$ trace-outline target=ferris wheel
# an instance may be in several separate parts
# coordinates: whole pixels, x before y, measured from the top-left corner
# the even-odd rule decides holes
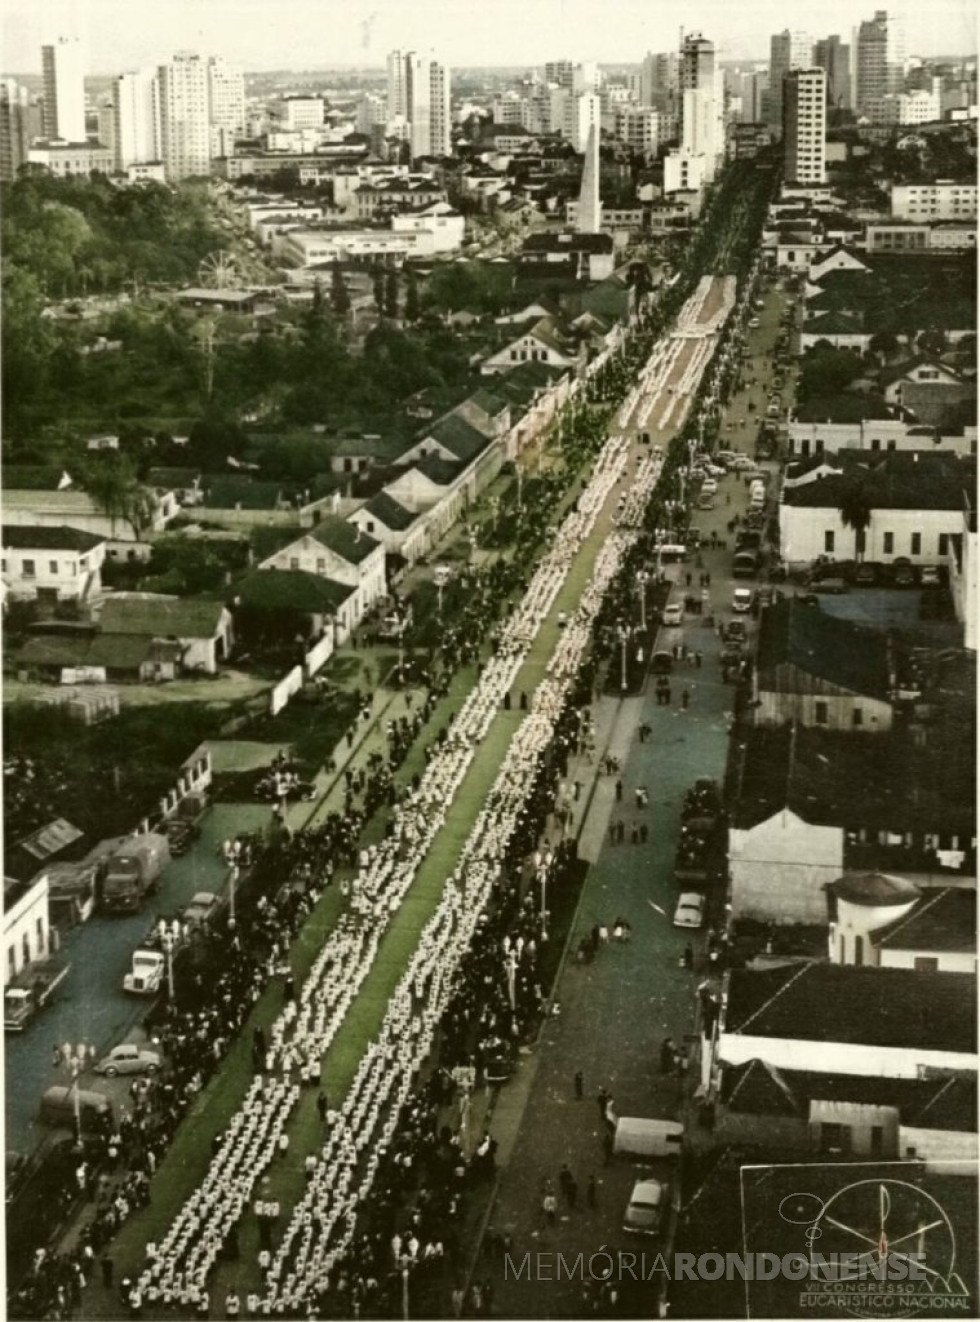
[[[244,283],[244,274],[235,256],[227,250],[218,250],[207,255],[199,264],[199,276],[202,286],[209,289],[226,290],[240,288]]]

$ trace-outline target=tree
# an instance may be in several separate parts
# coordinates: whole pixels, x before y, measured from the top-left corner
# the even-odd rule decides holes
[[[871,336],[869,343],[869,348],[872,353],[886,360],[892,357],[898,351],[899,343],[897,336],[891,332],[880,332]]]
[[[931,356],[938,356],[945,350],[947,343],[947,337],[943,330],[936,328],[931,328],[922,331],[917,340],[917,346],[922,353]]]
[[[351,299],[339,264],[335,262],[332,269],[331,278],[331,289],[330,300],[333,311],[340,316],[345,316],[351,308]]]
[[[845,526],[853,529],[855,536],[855,559],[859,562],[863,559],[864,535],[871,521],[872,509],[871,494],[867,480],[863,475],[854,474],[847,477],[842,487],[838,504],[838,511]]]
[[[420,313],[420,305],[417,274],[412,266],[407,266],[405,270],[405,289],[404,314],[406,321],[413,323],[418,320]]]
[[[152,523],[157,503],[153,491],[139,482],[133,461],[126,455],[114,454],[112,458],[86,464],[82,474],[83,487],[112,522],[123,521],[130,526],[137,540],[141,539],[143,533]]]
[[[390,318],[397,319],[399,310],[398,291],[399,282],[397,269],[391,268],[386,272],[384,290],[384,314]]]

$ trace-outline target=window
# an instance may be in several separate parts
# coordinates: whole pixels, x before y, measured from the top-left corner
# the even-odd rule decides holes
[[[815,724],[824,726],[828,724],[829,714],[828,702],[818,699],[815,703]]]
[[[367,530],[369,534],[373,534],[375,530],[375,523],[372,521],[367,521],[366,526]]]
[[[44,956],[44,926],[42,918],[36,919],[36,946],[38,957]]]
[[[8,980],[13,979],[17,973],[16,954],[16,946],[12,943],[8,948]]]
[[[835,534],[833,530],[826,530],[824,536],[824,552],[833,554],[835,546]]]
[[[852,725],[855,727],[859,727],[863,726],[863,709],[860,707],[854,707],[852,711]]]
[[[881,445],[880,439],[876,438],[871,440],[871,449],[874,453],[880,451]]]
[[[36,570],[35,561],[32,559],[24,559],[22,562],[22,575],[26,578],[33,578],[36,574]]]
[[[911,534],[910,550],[910,554],[916,556],[921,554],[922,537],[921,532],[915,532]]]
[[[298,570],[300,567],[299,557],[290,557],[289,562],[289,566],[291,570]]]
[[[57,576],[58,572],[58,568],[59,562],[56,560],[50,560],[49,563],[49,574]]]
[[[864,961],[863,959],[864,951],[864,938],[860,935],[856,935],[854,942],[854,962],[855,966],[862,966]]]
[[[22,939],[23,960],[25,965],[31,962],[30,940],[28,934],[24,932]]]
[[[890,555],[894,553],[894,532],[886,531],[883,535],[883,554]]]
[[[326,574],[326,563],[325,558],[318,557],[316,561],[316,570],[318,574]]]
[[[872,1125],[870,1132],[870,1155],[877,1157],[881,1157],[883,1148],[883,1137],[884,1131],[882,1125]]]
[[[851,1142],[850,1126],[831,1123],[822,1123],[820,1127],[821,1131],[821,1146],[828,1151],[850,1152]]]
[[[920,956],[914,958],[914,963],[913,967],[915,972],[934,972],[938,971],[939,965],[939,961],[937,957],[930,957]]]
[[[946,557],[948,553],[949,541],[949,534],[943,533],[938,536],[938,545],[937,549],[939,557]]]

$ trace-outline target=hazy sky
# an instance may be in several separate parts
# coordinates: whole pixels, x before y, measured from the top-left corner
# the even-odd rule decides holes
[[[40,45],[58,34],[75,32],[86,41],[89,73],[113,72],[164,57],[183,47],[221,55],[250,69],[313,68],[356,63],[381,64],[388,50],[398,46],[433,48],[450,65],[533,65],[555,58],[634,62],[647,50],[675,49],[681,25],[713,39],[722,58],[767,57],[769,34],[788,26],[819,34],[844,33],[888,0],[609,0],[1,0],[2,70],[24,73],[40,70]],[[976,6],[973,0],[908,0],[905,17],[909,54],[967,54],[976,51]]]

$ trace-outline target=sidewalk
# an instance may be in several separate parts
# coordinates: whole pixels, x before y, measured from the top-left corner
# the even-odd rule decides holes
[[[706,975],[702,933],[673,929],[672,917],[677,895],[672,872],[683,794],[698,775],[723,776],[733,691],[720,682],[720,639],[695,616],[689,618],[683,633],[687,646],[702,653],[703,667],[674,668],[674,706],[658,707],[652,684],[640,697],[600,699],[594,709],[597,747],[591,765],[579,758],[569,767],[569,779],[585,783],[574,824],[582,856],[591,862],[555,995],[560,1013],[546,1023],[537,1053],[522,1062],[517,1079],[505,1087],[491,1119],[491,1131],[498,1142],[501,1173],[489,1224],[512,1237],[511,1261],[518,1266],[526,1253],[563,1253],[567,1262],[602,1251],[639,1252],[644,1246],[621,1232],[622,1217],[637,1169],[622,1157],[604,1165],[603,1130],[596,1095],[601,1086],[613,1094],[616,1114],[682,1118],[687,1094],[695,1086],[694,1063],[686,1078],[659,1073],[660,1042],[670,1034],[679,1046],[695,1027],[695,989]],[[499,1314],[512,1317],[582,1317],[582,1281],[517,1279],[502,1261],[494,1264],[491,1281]],[[540,1206],[546,1179],[554,1182],[566,1161],[580,1186],[575,1210],[562,1207],[556,1227],[546,1227]],[[576,944],[596,922],[611,925],[621,915],[632,925],[632,942],[603,945],[591,965],[574,962]],[[728,602],[730,553],[708,550],[703,553],[717,606]],[[630,1316],[656,1315],[655,1280],[630,1293]],[[701,518],[703,527],[724,532],[724,522],[743,501],[731,477],[721,487],[732,492],[733,503]],[[647,845],[630,845],[631,824],[644,820],[650,831]],[[619,776],[599,773],[606,750],[621,761]],[[609,824],[622,819],[628,843],[610,844]],[[636,809],[633,790],[645,784],[651,801],[646,812]],[[697,953],[693,973],[679,965],[688,939]],[[596,1179],[596,1208],[584,1205],[590,1175]],[[577,1070],[584,1074],[584,1098],[575,1100],[573,1082]],[[677,699],[684,685],[692,692],[690,709],[683,711]],[[653,730],[642,745],[633,735],[644,720]],[[616,779],[623,782],[623,801],[616,802]]]

